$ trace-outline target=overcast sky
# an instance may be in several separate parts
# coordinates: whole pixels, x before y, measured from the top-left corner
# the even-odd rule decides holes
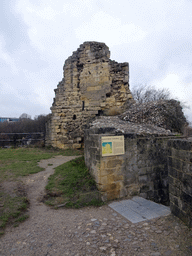
[[[191,109],[184,109],[185,114],[192,123],[192,1],[188,0],[145,0],[48,0],[0,0],[0,117],[19,117],[23,112],[32,116],[50,113],[50,108],[53,102],[55,88],[63,76],[63,63],[84,41],[97,41],[106,43],[111,52],[111,59],[120,62],[129,62],[130,70],[130,88],[142,84],[152,85],[158,88],[168,88],[175,99],[185,102]]]

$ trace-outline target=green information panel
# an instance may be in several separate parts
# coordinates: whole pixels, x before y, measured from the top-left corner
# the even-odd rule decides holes
[[[101,138],[102,140],[102,156],[104,156],[119,155],[124,154],[124,136],[106,136]]]

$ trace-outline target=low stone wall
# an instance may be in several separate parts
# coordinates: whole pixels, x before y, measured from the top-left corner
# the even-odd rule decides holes
[[[138,195],[143,197],[165,205],[170,205],[172,213],[181,219],[190,227],[192,227],[192,141],[185,139],[181,137],[177,140],[175,136],[160,136],[156,134],[139,135],[135,133],[127,133],[120,131],[115,128],[97,128],[93,127],[85,131],[85,162],[91,173],[95,179],[101,192],[103,200],[108,200]],[[117,136],[124,135],[125,151],[123,155],[102,156],[102,137],[109,136]]]
[[[170,155],[170,150],[167,146],[167,143],[171,136],[167,136],[149,135],[145,136],[133,134],[124,134],[125,146],[125,154],[114,156],[107,156],[103,157],[101,151],[101,138],[104,136],[109,136],[122,135],[121,131],[117,134],[117,130],[113,128],[92,128],[85,131],[85,162],[90,171],[95,178],[104,200],[108,200],[128,196],[138,195],[162,204],[169,205],[168,174],[168,160],[167,156]]]
[[[171,147],[171,154],[169,157],[169,186],[170,206],[172,213],[178,217],[186,223],[190,227],[192,227],[192,142],[185,140],[174,140],[169,142],[169,147]]]
[[[169,204],[168,179],[168,165],[167,156],[169,153],[169,148],[167,148],[167,142],[170,137],[160,137],[153,135],[145,137],[125,135],[125,156],[126,160],[125,169],[125,185],[127,189],[127,194],[131,196],[137,194],[145,198],[150,199],[158,203],[161,203],[167,205]]]

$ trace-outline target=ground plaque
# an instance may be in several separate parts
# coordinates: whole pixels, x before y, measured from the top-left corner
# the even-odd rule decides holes
[[[124,136],[104,136],[106,137],[102,137],[102,156],[106,156],[119,155],[124,154]]]

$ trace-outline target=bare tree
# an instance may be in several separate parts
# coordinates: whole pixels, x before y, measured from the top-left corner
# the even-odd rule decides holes
[[[162,100],[172,100],[172,98],[169,90],[164,88],[162,89],[157,89],[153,86],[143,85],[138,85],[130,91],[132,91],[132,95],[136,103],[144,103],[157,101]],[[188,106],[186,102],[178,100],[179,99],[175,98],[173,99],[177,101],[178,101],[182,108],[183,109],[189,109],[190,107]]]
[[[25,113],[21,114],[22,115],[18,118],[23,119],[31,119],[31,116]]]
[[[42,115],[36,116],[34,120],[30,118],[30,116],[24,113],[20,116],[19,121],[15,122],[6,122],[0,123],[0,133],[25,133],[40,132],[44,132],[45,134],[45,124],[49,117],[49,115]]]
[[[170,93],[168,89],[156,89],[154,86],[140,85],[138,86],[137,86],[132,90],[132,94],[134,99],[137,103],[143,103],[156,101],[161,100],[166,100],[170,99]]]

